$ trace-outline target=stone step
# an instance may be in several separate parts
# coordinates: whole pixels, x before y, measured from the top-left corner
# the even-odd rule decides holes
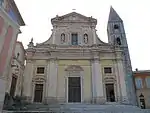
[[[25,113],[29,113],[33,112],[38,113],[43,113],[41,112],[46,113],[150,113],[150,110],[147,111],[143,110],[136,106],[126,105],[119,105],[115,104],[109,105],[111,104],[107,105],[102,105],[86,104],[60,104],[50,105],[36,104],[33,104],[26,106],[27,110]],[[22,111],[21,111],[22,113],[24,112]]]

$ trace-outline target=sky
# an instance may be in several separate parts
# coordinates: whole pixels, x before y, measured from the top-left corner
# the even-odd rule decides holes
[[[97,24],[97,33],[100,39],[105,42],[108,42],[107,33],[107,25],[110,7],[111,6],[113,7],[123,20],[127,39],[129,48],[133,71],[136,67],[140,70],[146,70],[150,69],[150,14],[150,6],[149,8],[150,1],[148,0],[72,0],[37,0],[15,0],[15,1],[24,20],[27,26],[21,27],[22,34],[18,35],[18,40],[23,42],[24,47],[27,48],[27,46],[33,36],[34,43],[40,43],[45,41],[48,40],[51,34],[51,28],[52,30],[51,22],[51,18],[56,17],[56,15],[62,16],[63,15],[75,11],[71,9],[77,9],[75,10],[78,14],[79,13],[88,17],[92,16],[92,17],[97,19],[98,23]]]

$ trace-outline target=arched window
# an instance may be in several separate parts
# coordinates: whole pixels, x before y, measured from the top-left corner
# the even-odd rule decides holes
[[[65,34],[63,32],[61,35],[61,42],[64,43],[65,41]]]
[[[88,35],[86,34],[84,34],[84,43],[87,44],[88,42]]]
[[[119,37],[117,37],[116,40],[117,45],[121,45],[121,41]]]
[[[135,84],[137,89],[139,89],[143,88],[142,78],[141,80],[141,78],[135,78]]]
[[[146,81],[145,79],[146,83],[146,87],[149,88],[150,88],[150,77],[146,77]]]

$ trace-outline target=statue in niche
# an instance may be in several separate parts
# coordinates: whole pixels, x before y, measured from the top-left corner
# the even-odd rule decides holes
[[[84,34],[84,43],[87,44],[88,42],[88,35],[86,34]]]
[[[61,34],[61,42],[64,43],[65,41],[65,34],[63,34],[65,33]]]

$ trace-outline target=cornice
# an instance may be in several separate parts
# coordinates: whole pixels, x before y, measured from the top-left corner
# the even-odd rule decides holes
[[[10,19],[10,17],[2,7],[0,7],[0,11],[4,19],[7,19],[12,25],[13,23],[13,28],[14,26],[18,29],[20,27],[18,23],[17,25],[16,21],[15,23],[11,17]]]

